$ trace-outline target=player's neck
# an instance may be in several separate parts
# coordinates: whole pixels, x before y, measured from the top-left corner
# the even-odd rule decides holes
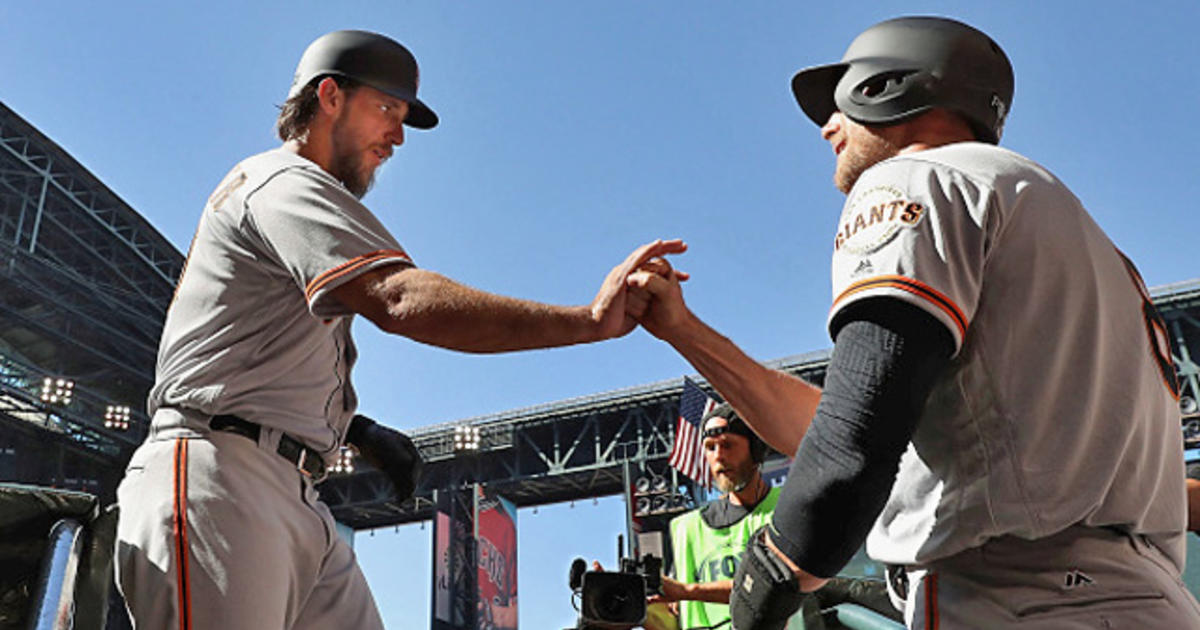
[[[281,146],[284,150],[292,152],[309,160],[329,172],[332,164],[332,143],[328,135],[322,127],[315,123],[301,136],[287,141]]]

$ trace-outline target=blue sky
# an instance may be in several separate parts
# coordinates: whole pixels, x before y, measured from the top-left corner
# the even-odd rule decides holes
[[[203,201],[234,162],[275,145],[273,121],[301,51],[313,38],[340,27],[386,32],[412,48],[422,67],[421,97],[443,117],[431,132],[411,132],[365,200],[421,265],[490,291],[559,303],[587,303],[608,269],[642,241],[681,236],[692,246],[676,263],[693,274],[685,293],[695,311],[758,358],[769,359],[825,348],[824,322],[830,299],[828,263],[842,197],[831,185],[832,153],[791,99],[788,81],[797,68],[838,59],[853,36],[877,20],[904,14],[949,14],[984,29],[1006,49],[1017,71],[1015,102],[1003,144],[1040,161],[1068,183],[1119,246],[1136,261],[1151,286],[1197,277],[1194,246],[1200,138],[1194,112],[1200,101],[1200,44],[1193,32],[1200,10],[1196,2],[990,2],[697,3],[608,1],[604,2],[437,3],[433,2],[157,3],[27,2],[0,4],[0,99],[76,157],[183,250],[190,239]],[[485,357],[458,354],[379,334],[360,322],[356,330],[362,355],[356,376],[363,410],[401,430],[679,376],[694,371],[668,348],[642,332],[596,346]],[[612,561],[621,521],[620,501],[613,498],[520,511],[521,627],[539,630],[573,624],[565,583],[568,564],[576,554]],[[355,545],[386,620],[391,628],[428,627],[430,531],[413,526],[360,534]]]

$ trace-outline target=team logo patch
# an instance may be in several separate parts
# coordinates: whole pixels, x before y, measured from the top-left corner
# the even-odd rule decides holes
[[[865,255],[875,252],[893,240],[901,229],[916,227],[927,213],[924,205],[907,198],[903,192],[893,186],[877,186],[857,194],[846,206],[839,223],[839,229],[835,237],[835,251],[840,251],[844,248],[852,254]]]

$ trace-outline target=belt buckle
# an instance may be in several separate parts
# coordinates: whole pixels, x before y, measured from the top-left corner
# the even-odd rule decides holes
[[[302,447],[300,450],[299,456],[296,463],[297,468],[302,474],[311,479],[312,475],[305,467],[308,454],[308,449]]]

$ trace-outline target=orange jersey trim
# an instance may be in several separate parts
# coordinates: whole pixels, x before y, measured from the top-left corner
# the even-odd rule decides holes
[[[306,289],[306,299],[310,301],[319,290],[334,280],[360,269],[364,266],[383,259],[399,257],[406,261],[411,262],[409,257],[403,250],[379,250],[354,258],[342,264],[319,275],[310,282]]]
[[[189,546],[187,539],[187,457],[188,443],[186,439],[177,439],[174,456],[174,504],[173,525],[175,544],[180,630],[192,630],[188,557]]]
[[[925,284],[907,277],[895,275],[888,275],[871,278],[857,282],[851,285],[834,300],[834,311],[839,303],[853,295],[865,291],[881,288],[892,288],[904,291],[922,298],[929,302],[948,315],[955,324],[961,337],[965,339],[968,323],[967,318],[955,302],[943,294]]]

